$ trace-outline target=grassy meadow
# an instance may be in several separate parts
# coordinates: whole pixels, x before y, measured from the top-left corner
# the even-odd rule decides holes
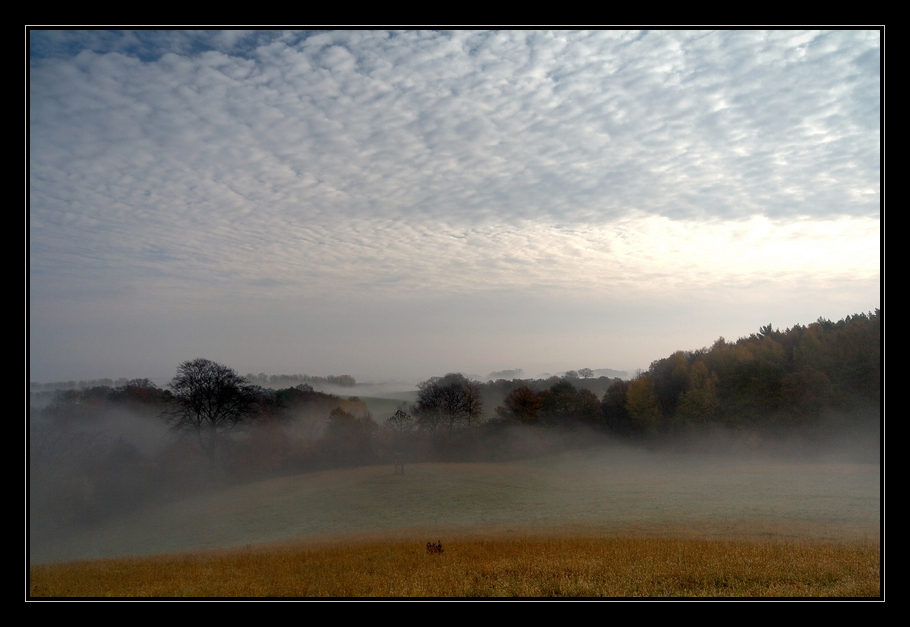
[[[34,597],[853,597],[880,596],[878,545],[864,542],[833,543],[762,540],[707,540],[654,538],[532,537],[521,539],[458,539],[442,543],[443,553],[431,554],[418,542],[352,542],[315,546],[257,548],[140,558],[124,558],[31,567],[30,595]]]
[[[29,595],[33,597],[180,596],[452,597],[491,596],[801,596],[874,597],[879,595],[880,465],[875,464],[698,456],[646,452],[625,447],[603,448],[513,463],[411,464],[398,476],[389,465],[325,471],[235,485],[131,514],[92,528],[62,534],[55,541],[30,547]],[[425,543],[440,540],[445,552],[429,555]]]

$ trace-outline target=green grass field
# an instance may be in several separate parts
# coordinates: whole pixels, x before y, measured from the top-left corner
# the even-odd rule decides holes
[[[376,466],[311,473],[234,486],[134,514],[30,549],[32,596],[180,595],[203,596],[315,595],[320,596],[466,596],[477,594],[532,596],[569,595],[791,595],[877,596],[880,513],[879,464],[780,462],[661,455],[624,448],[602,448],[579,454],[504,464],[407,464],[404,475],[394,475],[392,466]],[[162,578],[117,588],[100,573],[134,562],[88,562],[84,560],[150,555]],[[261,563],[288,561],[303,580],[333,572],[331,584],[280,582],[258,585],[253,556]],[[230,588],[194,587],[195,567],[237,571],[252,584]],[[649,574],[636,574],[615,555],[628,551],[609,542],[652,542],[636,560],[655,564]],[[86,569],[93,584],[54,584],[48,574],[62,568]],[[418,584],[401,574],[442,568],[448,573],[445,585]],[[804,575],[785,575],[777,571],[797,549],[807,554]],[[316,548],[336,553],[337,567],[315,566]],[[374,578],[361,582],[345,564],[362,564],[365,559]],[[426,556],[425,542],[440,539],[447,548],[442,556]],[[518,573],[530,573],[523,564],[542,564],[532,583],[520,584]],[[494,587],[470,584],[474,571],[487,573]],[[518,540],[525,547],[506,550],[512,557],[498,562],[498,549]],[[566,548],[586,541],[599,543],[596,548]],[[564,566],[560,553],[571,554],[574,566]],[[659,588],[657,581],[677,581],[672,588]],[[77,565],[52,564],[79,560]],[[229,560],[249,560],[242,566]]]

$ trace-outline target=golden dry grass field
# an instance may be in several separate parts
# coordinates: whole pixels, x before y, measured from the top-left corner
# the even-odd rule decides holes
[[[533,537],[521,539],[458,539],[442,543],[443,553],[430,553],[417,542],[353,542],[314,546],[255,548],[144,558],[124,558],[31,567],[30,596],[34,597],[850,597],[876,597],[880,595],[878,545],[864,542],[833,543],[760,540],[705,540],[657,538]]]
[[[394,475],[392,466],[375,466],[304,474],[230,487],[133,514],[30,548],[29,596],[343,596],[815,596],[879,596],[880,464],[743,459],[642,452],[622,447],[607,447],[542,459],[500,464],[408,464],[405,475]],[[426,553],[425,543],[439,539],[446,550],[438,556]]]

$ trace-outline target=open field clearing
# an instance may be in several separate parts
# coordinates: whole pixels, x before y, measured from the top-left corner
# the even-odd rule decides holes
[[[878,542],[880,525],[880,468],[879,464],[781,462],[644,452],[624,447],[607,447],[535,460],[500,464],[407,464],[405,475],[394,476],[392,466],[376,466],[311,473],[229,487],[122,517],[96,528],[62,536],[54,542],[30,547],[30,564],[215,549],[346,534],[371,534],[387,539],[410,529],[423,529],[434,535],[483,530],[584,534],[733,539],[760,538],[789,540]]]
[[[126,558],[31,567],[30,596],[37,597],[514,597],[606,596],[611,597],[817,597],[879,597],[879,545],[865,542],[833,543],[768,540],[706,540],[651,538],[551,538],[500,539],[491,540],[457,539],[443,545],[443,553],[431,554],[418,542],[351,542],[339,544],[240,549],[145,558]]]

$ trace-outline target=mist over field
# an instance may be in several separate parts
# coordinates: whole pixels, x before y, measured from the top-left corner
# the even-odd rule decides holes
[[[691,440],[635,445],[593,433],[554,434],[517,429],[502,436],[512,450],[535,456],[514,462],[406,463],[404,475],[395,475],[391,463],[244,480],[172,494],[142,493],[148,487],[141,477],[128,477],[109,457],[110,472],[117,475],[119,492],[103,493],[85,477],[72,476],[59,456],[57,481],[84,481],[82,501],[110,499],[106,510],[92,518],[62,523],[34,505],[45,503],[42,492],[63,486],[43,483],[48,475],[32,467],[30,563],[189,551],[284,541],[315,541],[336,538],[404,538],[420,544],[430,535],[520,536],[524,534],[587,534],[819,540],[878,540],[881,526],[880,440],[877,431],[833,420],[823,428],[783,437],[749,437],[719,429]],[[149,445],[153,426],[136,418],[111,425],[96,423],[93,433]],[[93,437],[84,432],[80,439],[68,434],[70,449],[82,447],[89,453]],[[199,474],[184,464],[185,480]]]
[[[428,541],[542,536],[648,537],[862,543],[873,558],[883,530],[884,347],[882,299],[881,29],[748,31],[89,31],[28,29],[29,276],[27,541],[29,565],[101,558],[310,543],[403,540],[421,550]]]
[[[96,380],[73,390],[34,385],[29,420],[29,554],[33,563],[249,545],[281,541],[313,541],[340,534],[377,537],[421,534],[582,533],[691,535],[877,541],[881,520],[881,310],[779,330],[768,325],[734,342],[718,341],[709,349],[673,353],[630,379],[594,377],[591,368],[550,378],[477,381],[458,373],[430,377],[411,390],[397,386],[360,385],[349,375],[240,375],[227,366],[202,358],[183,362],[165,389],[144,378],[113,387]]]

